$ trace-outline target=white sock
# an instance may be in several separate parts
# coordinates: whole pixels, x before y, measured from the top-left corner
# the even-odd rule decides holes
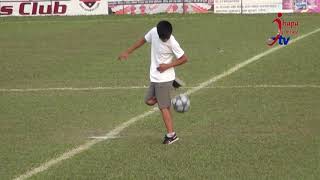
[[[167,137],[171,138],[172,137],[175,135],[175,132],[171,132],[173,133],[167,133]]]

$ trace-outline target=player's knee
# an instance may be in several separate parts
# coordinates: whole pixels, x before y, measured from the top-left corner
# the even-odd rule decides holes
[[[150,106],[152,106],[157,103],[156,99],[149,99],[145,101],[146,104]]]
[[[145,104],[147,104],[148,106],[152,106],[156,103],[155,102],[151,101],[146,101]]]

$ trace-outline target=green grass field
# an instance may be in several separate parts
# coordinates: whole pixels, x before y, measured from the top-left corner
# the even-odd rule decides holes
[[[12,179],[21,175],[64,153],[89,141],[91,136],[103,136],[122,123],[151,109],[142,102],[146,88],[127,89],[82,90],[78,91],[66,90],[29,91],[14,92],[9,89],[51,88],[74,87],[72,88],[148,86],[150,47],[146,45],[132,55],[128,61],[120,62],[116,60],[119,53],[141,37],[161,19],[168,19],[174,26],[174,34],[190,59],[188,63],[176,69],[177,75],[190,86],[194,87],[246,60],[269,49],[265,40],[275,33],[276,28],[272,21],[275,15],[206,15],[112,16],[72,17],[0,18],[0,97],[0,179]],[[248,65],[191,95],[191,111],[184,114],[174,113],[175,129],[181,139],[177,143],[167,146],[161,144],[165,129],[159,111],[146,117],[124,129],[115,139],[109,139],[96,144],[87,150],[34,175],[29,179],[229,179],[318,179],[320,172],[320,110],[320,31],[263,57],[259,60]],[[299,36],[320,28],[320,15],[284,14],[285,20],[299,21]],[[180,92],[188,91],[183,88]]]

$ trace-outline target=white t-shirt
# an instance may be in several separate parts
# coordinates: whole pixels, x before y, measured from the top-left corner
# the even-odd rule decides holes
[[[156,27],[153,27],[145,36],[145,41],[151,43],[151,55],[150,76],[150,81],[153,82],[166,82],[171,81],[175,79],[175,73],[174,68],[170,68],[165,71],[161,73],[157,70],[157,67],[161,64],[170,64],[173,60],[174,59],[178,59],[184,55],[184,51],[181,48],[179,44],[175,39],[173,35],[171,35],[169,40],[165,42],[164,42],[159,38]]]

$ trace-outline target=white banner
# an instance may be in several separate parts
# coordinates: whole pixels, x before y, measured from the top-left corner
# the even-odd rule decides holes
[[[226,13],[231,14],[229,13],[241,14],[239,13],[247,14],[268,13],[289,12],[293,12],[293,10],[291,9],[284,8],[283,5],[285,0],[258,0],[260,1],[254,0],[215,0],[214,3],[214,12],[217,13]]]
[[[66,15],[107,15],[108,13],[108,1],[106,0],[73,0],[69,1],[69,8]]]
[[[31,0],[31,1],[22,0],[18,1],[14,0],[8,0],[4,1],[0,1],[0,17],[7,16],[50,16],[52,15],[57,16],[80,15],[99,15],[108,14],[108,5],[107,0],[56,0],[58,1],[52,0],[41,0],[35,1]]]
[[[231,14],[240,14],[241,12],[241,0],[215,0],[214,3],[214,13],[222,13]]]
[[[260,1],[252,0],[243,0],[242,7],[242,13],[247,14],[266,13],[275,13],[282,12],[282,0],[258,0]]]

